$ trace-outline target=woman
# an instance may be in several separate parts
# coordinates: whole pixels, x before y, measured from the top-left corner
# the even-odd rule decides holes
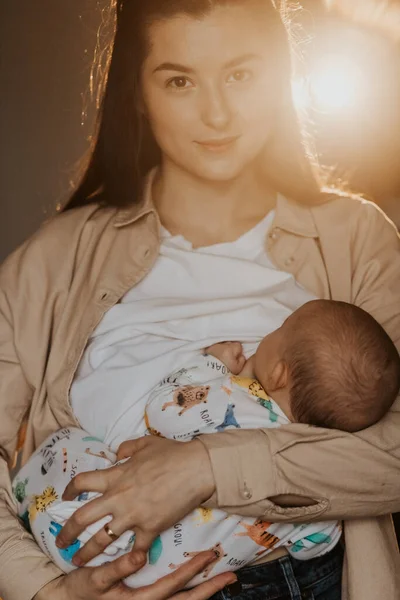
[[[290,273],[316,296],[354,302],[369,312],[383,325],[396,343],[400,342],[400,247],[395,229],[373,204],[321,194],[312,172],[303,159],[300,136],[290,98],[289,39],[278,11],[266,0],[149,0],[117,2],[117,30],[93,156],[82,182],[66,209],[6,261],[1,270],[1,396],[3,418],[0,427],[4,461],[12,457],[21,420],[29,413],[24,459],[52,430],[96,419],[93,435],[108,431],[124,416],[121,369],[112,369],[113,356],[122,357],[140,337],[121,322],[118,330],[126,338],[113,347],[111,338],[117,330],[116,320],[142,300],[143,319],[147,302],[165,304],[172,299],[193,319],[191,288],[214,304],[203,325],[217,313],[216,334],[222,336],[218,321],[228,324],[234,336],[239,320],[218,308],[219,295],[247,261],[271,259],[278,270]],[[275,430],[237,430],[201,437],[187,444],[150,437],[123,444],[119,451],[131,458],[121,466],[75,477],[64,494],[68,500],[89,489],[104,495],[75,513],[59,536],[59,546],[68,545],[86,525],[107,514],[114,516],[107,531],[102,530],[77,555],[82,565],[128,528],[135,529],[138,562],[156,535],[201,504],[272,521],[298,522],[332,518],[345,520],[346,551],[343,586],[344,598],[374,600],[384,591],[385,600],[397,598],[398,556],[388,514],[399,509],[399,405],[378,425],[357,435],[293,425]],[[122,600],[133,595],[165,598],[173,592],[163,583],[155,590],[128,590],[119,582],[132,566],[116,563],[111,578],[105,567],[78,570],[66,577],[50,564],[17,522],[4,467],[0,517],[6,525],[0,539],[0,592],[9,600],[34,597],[38,600],[89,599]],[[274,553],[268,562],[237,572],[243,590],[240,597],[337,599],[341,597],[342,551],[340,546],[319,560],[302,562]],[[251,327],[268,285],[261,275],[254,283],[238,279],[233,293]],[[182,277],[159,270],[169,243],[187,268]],[[98,414],[96,400],[109,383],[114,391],[108,403],[108,414]],[[195,270],[193,258],[209,254],[221,270]],[[96,365],[90,351],[106,340]],[[151,351],[151,343],[138,345],[140,358]],[[121,441],[116,433],[112,445],[116,448]]]

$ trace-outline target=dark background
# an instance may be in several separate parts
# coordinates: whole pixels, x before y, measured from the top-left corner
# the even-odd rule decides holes
[[[85,0],[5,0],[0,3],[0,141],[0,201],[1,209],[0,232],[0,261],[39,226],[69,195],[71,181],[76,171],[76,165],[86,151],[95,113],[95,103],[89,92],[89,79],[100,25],[107,17],[107,1]],[[400,154],[400,96],[396,90],[400,82],[399,49],[393,44],[378,66],[374,87],[381,94],[384,104],[379,112],[381,117],[376,121],[376,113],[348,122],[320,122],[318,118],[313,120],[314,132],[320,139],[321,152],[326,161],[339,165],[357,190],[369,194],[400,224]],[[316,35],[320,24],[318,0],[306,0],[305,26]],[[376,33],[366,30],[372,41]],[[379,35],[388,38],[384,30]]]
[[[1,211],[0,234],[0,261],[18,244],[34,231],[42,220],[52,213],[57,203],[65,200],[69,192],[69,183],[75,171],[76,164],[86,150],[94,112],[94,104],[90,101],[89,78],[101,13],[95,0],[13,0],[0,2],[0,29],[1,51],[0,74],[0,135],[1,145],[0,168],[0,195]],[[89,115],[82,126],[82,112],[87,109]]]

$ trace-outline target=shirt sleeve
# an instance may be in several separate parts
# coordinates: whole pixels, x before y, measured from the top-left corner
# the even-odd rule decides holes
[[[325,519],[348,519],[378,516],[400,511],[400,402],[398,398],[389,413],[377,425],[356,434],[293,424],[276,429],[249,431],[229,431],[199,438],[208,450],[216,482],[216,491],[206,504],[210,507],[219,507],[229,512],[252,516],[263,516],[273,521],[301,522],[317,520],[323,515]],[[399,238],[393,224],[371,203],[360,204],[359,213],[353,227],[354,238],[351,242],[352,258],[353,302],[367,311],[384,327],[399,349],[400,345],[400,251]],[[280,500],[282,496],[291,498],[290,507],[284,506]]]
[[[16,515],[16,504],[13,498],[9,469],[13,461],[17,445],[19,429],[31,403],[33,391],[24,374],[15,348],[11,302],[7,296],[6,290],[10,282],[18,271],[18,265],[11,259],[9,267],[5,265],[0,268],[0,443],[0,596],[5,600],[30,600],[48,583],[63,574],[42,552],[35,541],[24,528]]]

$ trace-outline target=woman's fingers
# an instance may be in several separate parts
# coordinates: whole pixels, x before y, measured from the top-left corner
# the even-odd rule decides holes
[[[108,469],[85,472],[86,473],[80,473],[74,477],[66,487],[63,493],[62,498],[63,501],[73,501],[77,496],[83,492],[93,492],[104,493],[108,488],[110,484],[110,478],[113,478],[113,470],[119,467],[113,467]]]
[[[135,527],[135,541],[133,549],[135,551],[139,551],[148,552],[149,549],[152,543],[157,536],[157,532],[154,532],[150,530],[143,531],[140,527]]]
[[[81,567],[103,552],[112,542],[112,540],[103,527],[99,532],[92,537],[75,555],[72,562],[76,566]],[[135,528],[135,540],[132,552],[135,553],[138,551],[142,553],[147,553],[157,535],[156,533],[145,531]],[[119,536],[129,530],[129,525],[114,520],[107,524],[114,533]]]
[[[139,600],[167,600],[182,589],[193,577],[199,573],[209,564],[215,560],[215,552],[208,552],[201,553],[197,556],[169,575],[161,579],[152,585],[143,588],[137,589],[132,597]]]
[[[146,563],[147,558],[145,553],[140,552],[133,554],[129,553],[116,560],[95,568],[86,570],[91,574],[91,586],[94,592],[97,592],[100,596],[118,584],[124,579],[140,570]]]
[[[92,536],[90,540],[83,546],[80,549],[74,556],[72,561],[75,566],[81,567],[103,552],[113,541],[113,540],[103,526],[96,534]],[[106,524],[117,537],[129,530],[129,525],[116,519]],[[146,553],[152,542],[155,536],[153,536],[147,548],[143,547],[138,549],[145,553]]]
[[[98,521],[108,515],[112,515],[114,503],[112,499],[104,496],[100,498],[92,500],[77,510],[69,519],[61,530],[56,539],[56,544],[58,548],[65,548],[72,544],[85,529],[90,525]],[[120,535],[124,531],[118,531],[117,534]],[[130,529],[127,526],[125,530]]]
[[[178,593],[169,600],[206,600],[222,589],[226,586],[235,583],[237,580],[236,576],[232,573],[225,573],[219,575],[208,581],[190,590]]]
[[[119,447],[117,453],[117,460],[119,461],[125,458],[129,458],[136,452],[144,448],[147,442],[147,437],[142,437],[134,440],[129,440],[122,443]]]

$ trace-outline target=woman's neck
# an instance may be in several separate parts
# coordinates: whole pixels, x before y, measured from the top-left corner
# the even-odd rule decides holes
[[[162,224],[173,235],[182,235],[196,247],[234,241],[258,223],[275,205],[275,195],[268,188],[260,175],[256,175],[256,169],[250,169],[234,180],[226,182],[207,181],[194,176],[165,161],[155,178],[153,186],[153,199]]]

